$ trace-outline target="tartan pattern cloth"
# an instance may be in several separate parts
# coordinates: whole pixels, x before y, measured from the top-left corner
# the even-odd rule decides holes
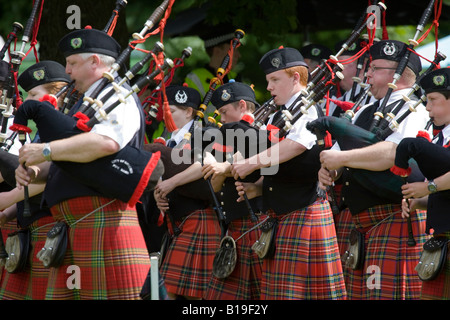
[[[52,216],[58,221],[65,220],[69,226],[68,231],[68,247],[62,266],[50,270],[46,299],[80,299],[84,300],[103,299],[140,299],[139,295],[150,267],[150,259],[138,220],[136,210],[123,202],[116,200],[109,204],[112,199],[92,196],[76,198],[61,202],[51,208]],[[73,268],[78,266],[79,272],[77,276],[77,270]]]
[[[232,221],[228,226],[227,235],[235,239],[237,258],[235,269],[226,279],[218,279],[212,275],[205,299],[210,300],[260,300],[260,288],[262,261],[251,248],[254,243],[259,239],[261,232],[259,227],[245,234],[242,238],[237,239],[242,235],[267,217],[264,215],[260,215],[257,222],[251,222],[249,217],[242,218]]]
[[[24,270],[20,272],[12,274],[8,273],[5,269],[5,277],[0,290],[0,299],[9,300],[43,300],[46,293],[49,269],[44,267],[43,263],[36,257],[37,253],[44,247],[48,231],[52,228],[55,222],[52,216],[46,216],[32,223],[29,228],[31,233],[30,236],[30,250],[27,264]]]
[[[443,268],[441,272],[434,280],[428,281],[423,281],[422,284],[421,300],[450,300],[450,243],[448,243],[447,259]],[[450,232],[446,232],[445,235],[450,240]]]
[[[277,216],[279,223],[277,232],[275,253],[274,257],[263,261],[261,288],[261,300],[275,299],[280,300],[302,299],[317,300],[346,299],[346,292],[333,219],[328,201],[320,199],[308,207],[283,215]],[[271,216],[274,212],[268,212]]]
[[[201,298],[205,295],[212,273],[212,267],[215,254],[219,247],[221,231],[218,220],[214,211],[211,207],[206,209],[194,211],[185,219],[181,228],[181,232],[178,236],[174,237],[168,249],[165,257],[161,265],[161,275],[165,282],[167,292],[177,295]]]
[[[347,249],[349,242],[349,237],[351,230],[355,228],[352,217],[350,212],[347,207],[346,209],[340,211],[338,214],[334,215],[334,220],[336,231],[337,240],[339,248],[341,258]]]
[[[411,219],[416,246],[407,246],[408,234],[407,220],[401,217],[401,205],[393,204],[375,206],[352,217],[357,228],[365,231],[365,254],[363,267],[359,270],[353,270],[349,268],[344,268],[348,299],[361,300],[402,300],[419,299],[422,283],[414,269],[418,263],[422,246],[428,238],[425,232],[425,219],[426,211],[417,209],[417,214],[412,214]]]

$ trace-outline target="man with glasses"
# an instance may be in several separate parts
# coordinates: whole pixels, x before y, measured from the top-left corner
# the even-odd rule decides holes
[[[348,299],[420,299],[421,284],[414,269],[419,259],[421,245],[425,240],[425,216],[423,211],[412,217],[412,229],[417,242],[416,246],[407,246],[408,232],[407,222],[401,218],[401,190],[396,198],[379,192],[381,185],[376,183],[383,177],[390,174],[389,170],[394,164],[396,148],[399,142],[405,137],[415,137],[418,131],[424,129],[429,118],[423,105],[420,105],[417,110],[406,117],[400,124],[399,128],[384,140],[366,147],[340,151],[337,147],[321,152],[321,161],[322,167],[319,172],[319,181],[322,188],[331,185],[333,181],[342,175],[343,183],[341,200],[352,216],[355,230],[351,233],[353,237],[348,241],[348,245],[365,251],[357,251],[362,259],[359,265],[355,264],[351,267],[343,260]],[[398,65],[408,49],[406,44],[393,40],[383,40],[373,45],[370,50],[371,59],[368,75],[368,82],[376,102],[362,107],[355,115],[353,119],[354,124],[367,130],[371,127],[375,113],[386,97]],[[420,58],[412,51],[407,66],[398,81],[386,105],[398,101],[409,91],[421,69]],[[375,179],[362,181],[361,176],[374,175]],[[397,114],[397,118],[407,110],[409,103]],[[350,260],[358,258],[356,254],[348,259]]]

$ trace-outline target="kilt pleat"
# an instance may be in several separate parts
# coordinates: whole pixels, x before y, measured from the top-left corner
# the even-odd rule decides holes
[[[206,292],[212,273],[212,266],[215,254],[219,246],[221,232],[218,220],[214,211],[210,207],[203,210],[198,210],[191,214],[185,219],[181,228],[181,233],[172,240],[161,266],[161,275],[164,279],[167,292],[178,295],[192,297],[203,298]]]
[[[423,281],[422,283],[421,300],[450,300],[450,242],[447,245],[447,258],[443,269],[439,275],[434,279],[430,281]],[[450,240],[450,231],[444,234]]]
[[[415,270],[414,270],[419,260],[421,248],[428,237],[425,233],[425,218],[426,212],[418,209],[417,214],[413,214],[411,219],[416,246],[407,246],[408,234],[407,220],[401,218],[401,205],[379,205],[353,216],[353,220],[357,228],[365,231],[365,258],[363,267],[359,270],[353,270],[349,268],[344,268],[348,299],[361,300],[373,299],[378,300],[407,300],[419,298],[422,284]]]
[[[341,258],[347,249],[349,241],[348,241],[351,230],[355,228],[350,211],[348,209],[344,209],[337,214],[333,216],[336,230],[336,235],[340,252]]]
[[[69,242],[65,258],[62,265],[57,268],[51,268],[46,299],[81,299],[85,300],[100,299],[140,299],[139,295],[150,267],[150,260],[135,209],[120,201],[116,200],[109,204],[111,199],[96,197],[83,197],[65,201],[51,208],[53,216],[58,221],[64,219],[69,225]],[[85,216],[95,210],[93,214]],[[107,205],[100,209],[102,205]]]
[[[11,300],[44,300],[46,291],[48,279],[49,269],[44,267],[41,261],[36,257],[37,253],[41,250],[45,243],[47,233],[51,228],[55,222],[52,216],[46,216],[34,222],[30,225],[30,248],[27,265],[23,271],[14,274],[8,273],[5,269],[4,280],[1,285],[0,294],[0,299]]]
[[[205,299],[210,300],[260,300],[260,285],[262,274],[262,261],[251,248],[254,243],[259,239],[261,232],[259,227],[247,233],[237,241],[239,237],[256,225],[259,221],[263,221],[266,217],[265,215],[258,216],[258,222],[253,222],[248,218],[243,218],[232,221],[228,226],[227,235],[235,239],[237,258],[236,266],[232,273],[225,279],[219,279],[213,276],[211,278]]]
[[[310,206],[278,217],[279,222],[276,241],[276,245],[274,257],[263,261],[261,291],[261,299],[275,299],[279,300],[298,299],[323,300],[336,299],[346,299],[346,293],[334,223],[329,204],[327,200],[318,200]]]

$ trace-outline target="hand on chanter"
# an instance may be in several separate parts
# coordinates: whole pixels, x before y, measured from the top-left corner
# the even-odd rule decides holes
[[[36,166],[24,167],[22,164],[17,167],[15,171],[16,187],[20,190],[21,190],[23,186],[27,186],[35,179],[39,172],[40,168]]]
[[[252,199],[262,195],[262,191],[261,187],[260,187],[254,183],[245,183],[240,181],[236,181],[235,184],[239,197],[236,202],[241,202],[245,200],[244,198],[244,194],[246,194],[248,199]]]
[[[337,176],[336,170],[331,170],[331,171],[322,166],[319,170],[318,173],[319,188],[326,191],[329,186],[332,186]]]

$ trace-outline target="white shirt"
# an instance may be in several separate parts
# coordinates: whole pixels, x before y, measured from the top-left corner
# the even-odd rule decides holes
[[[424,105],[420,104],[416,109],[416,112],[411,112],[399,125],[398,129],[388,136],[384,141],[390,141],[399,144],[402,139],[408,137],[416,137],[420,130],[424,130],[429,119],[429,115]],[[406,95],[411,89],[402,89],[402,90],[393,91],[387,104],[388,105],[402,98],[402,95]],[[409,105],[416,103],[413,101],[404,104],[401,110],[399,111],[394,119],[398,119],[401,115],[409,109]],[[374,103],[370,103],[365,105],[356,112],[351,122],[354,123],[359,116],[365,109]],[[340,150],[338,143],[335,143],[331,149]],[[379,102],[382,103],[384,98]]]
[[[307,114],[303,114],[293,125],[293,126],[286,135],[286,139],[289,139],[299,143],[309,150],[316,144],[317,139],[316,135],[307,129],[306,128],[306,124],[311,121],[316,120],[318,117],[317,111],[315,105],[313,105],[307,110]],[[300,90],[299,92],[292,96],[285,105],[287,109],[297,98],[301,94]],[[274,115],[273,113],[270,118],[268,123],[271,123]],[[266,129],[264,125],[261,129]]]
[[[183,140],[184,136],[190,129],[192,125],[194,120],[192,120],[187,123],[180,129],[173,133],[171,137],[166,143],[167,146],[171,140],[175,141],[177,146],[182,140]]]
[[[344,101],[349,101],[351,96],[351,92],[352,92],[353,88],[348,91],[346,91],[341,97],[337,98],[333,96],[332,98],[335,100]],[[330,101],[329,106],[329,115],[331,116],[338,107],[337,106],[334,102]],[[368,104],[371,104],[375,102],[377,100],[372,96],[371,95]],[[361,92],[362,89],[359,85],[356,90],[357,94],[356,92],[355,97]],[[324,103],[324,108],[326,108],[326,103]],[[365,102],[365,100],[363,100],[362,104],[366,103]],[[326,115],[326,110],[324,112]],[[351,101],[354,102],[356,101]]]
[[[441,131],[443,135],[443,146],[445,146],[450,140],[450,125],[448,125],[441,130]],[[436,144],[438,140],[438,135],[436,135],[432,140],[433,143]]]
[[[424,105],[421,104],[416,108],[416,112],[411,112],[399,125],[398,129],[386,138],[385,141],[389,141],[393,142],[397,144],[404,138],[409,137],[416,137],[418,132],[424,129],[429,119],[429,115]],[[402,99],[402,95],[406,95],[410,90],[409,88],[400,90],[393,91],[388,102],[387,105],[396,101]],[[406,102],[393,120],[396,120],[409,109],[409,106],[415,104],[415,101]],[[353,119],[353,123],[354,123],[363,110],[370,105],[365,105],[356,113]],[[384,97],[380,102],[380,104],[383,103]]]
[[[106,136],[112,139],[118,143],[121,149],[127,145],[139,130],[141,121],[140,116],[139,107],[136,103],[132,95],[130,95],[125,101],[125,103],[121,103],[108,114],[108,118],[93,126],[91,132]],[[102,108],[103,110],[118,100],[117,94],[115,94],[105,102]],[[98,85],[101,79],[99,79],[85,92],[85,96],[89,96]],[[108,87],[99,94],[98,99],[100,99],[110,90],[115,90],[111,87]],[[121,92],[124,97],[129,91],[121,86]]]

